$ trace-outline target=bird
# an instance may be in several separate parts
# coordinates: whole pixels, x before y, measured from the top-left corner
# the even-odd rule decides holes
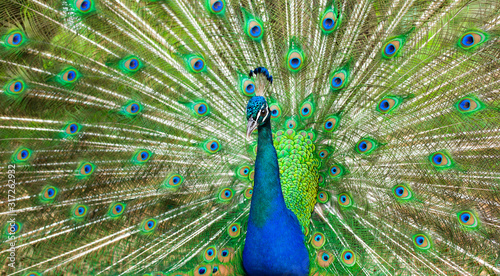
[[[391,0],[139,0],[4,0],[0,4],[0,143],[1,181],[0,213],[2,270],[11,275],[380,275],[500,275],[500,164],[499,1],[484,0]]]

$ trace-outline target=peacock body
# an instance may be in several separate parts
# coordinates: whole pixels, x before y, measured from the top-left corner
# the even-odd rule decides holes
[[[372,0],[305,1],[175,0],[5,0],[0,3],[0,111],[1,209],[3,270],[10,275],[452,275],[500,275],[500,168],[500,99],[499,64],[500,2],[489,0],[465,1],[428,0],[398,1]]]

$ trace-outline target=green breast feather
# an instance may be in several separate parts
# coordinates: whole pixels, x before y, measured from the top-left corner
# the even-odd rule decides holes
[[[282,190],[287,208],[294,212],[305,232],[308,227],[310,217],[316,203],[317,198],[320,161],[314,156],[315,146],[312,140],[314,136],[312,132],[301,131],[297,132],[291,129],[285,131],[279,130],[274,137],[274,145],[277,151],[280,173]]]

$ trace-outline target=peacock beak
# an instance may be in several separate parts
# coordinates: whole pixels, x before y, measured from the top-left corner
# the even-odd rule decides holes
[[[257,120],[256,120],[251,117],[250,117],[248,121],[247,128],[247,139],[250,139],[252,132],[258,127],[258,123]]]

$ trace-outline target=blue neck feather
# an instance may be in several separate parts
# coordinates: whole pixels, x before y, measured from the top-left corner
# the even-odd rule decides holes
[[[283,196],[280,181],[277,154],[273,144],[270,119],[270,115],[262,126],[258,127],[258,148],[255,166],[254,186],[243,257],[243,265],[248,275],[309,275],[309,261],[308,252],[304,243],[304,235],[298,220],[295,215],[286,207]]]

